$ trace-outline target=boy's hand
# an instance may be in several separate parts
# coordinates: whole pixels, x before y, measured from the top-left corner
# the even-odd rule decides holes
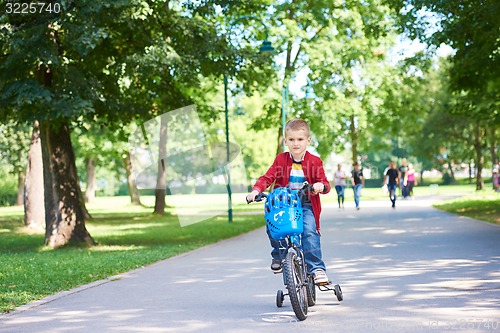
[[[256,196],[260,193],[259,191],[255,190],[253,190],[253,191],[249,193],[246,197],[246,201],[249,203],[254,201]]]
[[[318,182],[314,184],[313,185],[313,190],[315,194],[316,194],[324,192],[325,188],[325,185],[323,183],[319,182]]]

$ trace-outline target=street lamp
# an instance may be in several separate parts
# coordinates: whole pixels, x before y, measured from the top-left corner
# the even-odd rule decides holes
[[[286,148],[285,139],[284,141],[285,136],[285,132],[286,120],[288,111],[287,109],[289,98],[289,89],[288,82],[287,82],[282,89],[282,140],[283,152],[285,152]]]
[[[308,77],[307,80],[307,84],[305,92],[305,99],[309,102],[313,102],[317,97],[312,86],[311,82]]]
[[[231,188],[230,163],[229,131],[229,123],[228,100],[228,77],[227,72],[224,75],[224,91],[225,113],[226,154],[227,164],[226,170],[227,174],[227,182],[228,204],[228,218],[229,222],[232,222],[232,193]],[[242,20],[247,19],[252,19],[262,24],[265,30],[265,39],[259,49],[259,53],[266,54],[273,53],[274,49],[270,41],[268,41],[268,29],[266,25],[258,17],[251,15],[246,16],[242,16],[238,18],[230,24],[230,29],[236,24]]]
[[[286,121],[288,110],[287,110],[289,103],[289,85],[288,80],[282,90],[282,135],[283,139],[282,144],[283,148],[283,152],[285,152],[286,146],[284,139],[285,137],[285,131]],[[305,92],[305,99],[309,102],[314,101],[317,97],[315,93],[309,78],[307,78],[307,84]]]

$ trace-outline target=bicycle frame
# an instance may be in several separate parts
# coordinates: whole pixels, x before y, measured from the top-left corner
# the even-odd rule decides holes
[[[303,252],[301,248],[300,249],[301,243],[301,239],[300,235],[290,235],[283,239],[278,241],[280,245],[280,256],[283,261],[289,251],[294,251],[298,258],[301,264],[302,270],[302,274],[305,278],[307,275],[307,265],[305,261],[305,257]],[[286,286],[286,277],[283,272],[283,277],[284,283]],[[285,245],[281,244],[285,241]]]

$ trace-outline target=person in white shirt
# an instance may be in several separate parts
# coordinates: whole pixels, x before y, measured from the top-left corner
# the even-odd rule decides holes
[[[347,176],[345,172],[342,170],[342,166],[339,162],[338,167],[338,168],[334,173],[334,184],[337,194],[338,198],[338,202],[339,208],[344,208],[344,197],[345,199],[344,193],[346,185],[346,180]]]

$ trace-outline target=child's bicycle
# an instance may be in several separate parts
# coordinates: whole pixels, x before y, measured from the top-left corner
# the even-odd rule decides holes
[[[266,223],[272,237],[280,243],[280,255],[282,262],[283,279],[288,293],[285,294],[282,290],[277,290],[276,303],[277,307],[282,307],[285,296],[289,296],[294,312],[299,320],[306,320],[309,306],[314,306],[316,302],[316,292],[313,277],[308,272],[304,254],[301,248],[301,235],[303,231],[303,222],[302,203],[301,199],[312,189],[312,185],[305,182],[301,190],[295,191],[288,188],[277,188],[267,195],[261,192],[255,199],[256,203],[266,198],[265,211]],[[318,285],[319,290],[324,291],[333,291],[339,301],[343,301],[343,296],[340,286],[337,284],[333,286],[331,281],[325,284]]]

